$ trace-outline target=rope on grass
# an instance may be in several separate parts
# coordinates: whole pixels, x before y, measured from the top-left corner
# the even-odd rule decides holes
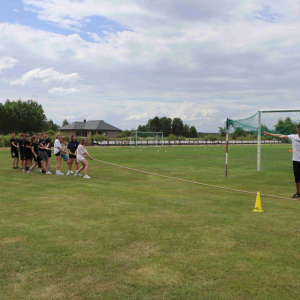
[[[168,179],[195,184],[210,187],[226,190],[231,191],[248,194],[257,195],[257,193],[253,192],[229,188],[218,186],[203,183],[187,180],[182,179],[163,175],[153,173],[136,169],[131,168],[111,163],[104,161],[93,159],[94,160],[102,163],[121,168],[145,174],[154,176],[161,177]],[[261,194],[261,196],[265,196],[265,197],[281,199],[288,200],[293,200],[297,201],[296,199],[277,196],[265,194]]]

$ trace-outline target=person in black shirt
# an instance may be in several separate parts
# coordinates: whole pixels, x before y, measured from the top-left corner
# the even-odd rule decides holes
[[[11,155],[13,159],[13,169],[19,169],[18,165],[19,161],[19,157],[18,148],[19,148],[18,141],[16,138],[16,137],[15,133],[12,133],[12,138],[10,139],[11,149]]]
[[[20,155],[22,167],[23,171],[25,171],[25,158],[26,160],[24,153],[25,152],[24,145],[24,135],[25,137],[24,133],[21,133],[20,136],[20,138],[18,142],[19,146]]]
[[[32,171],[38,164],[38,162],[41,162],[42,168],[46,174],[51,174],[51,173],[47,171],[45,166],[44,161],[42,161],[38,154],[38,153],[40,149],[40,143],[39,145],[40,140],[37,140],[35,136],[34,135],[31,139],[30,144],[31,149],[34,156],[34,165],[32,165],[30,169],[27,173],[29,174],[33,174]]]
[[[29,134],[26,134],[25,137],[24,146],[26,153],[26,159],[27,157],[26,161],[25,168],[28,172],[29,169],[29,165],[31,168],[32,164],[32,160],[33,156],[32,150],[30,145]]]
[[[76,167],[76,171],[80,170],[79,169],[79,165],[78,162],[76,158],[76,152],[79,145],[79,143],[77,140],[76,135],[72,135],[71,138],[71,139],[67,147],[67,148],[69,152],[69,171],[67,174],[67,175],[72,174],[72,169],[73,161],[75,160]]]
[[[44,133],[45,143],[46,147],[50,150],[47,150],[47,153],[48,159],[46,168],[49,170],[51,170],[50,162],[51,160],[51,140],[48,136],[48,132],[45,131]]]

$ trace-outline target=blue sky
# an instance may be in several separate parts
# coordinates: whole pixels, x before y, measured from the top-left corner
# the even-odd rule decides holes
[[[224,1],[214,0],[192,1],[167,0],[163,1],[113,0],[2,0],[0,12],[0,102],[4,103],[8,99],[32,99],[42,104],[48,118],[60,124],[65,117],[70,121],[86,119],[100,119],[122,129],[135,128],[140,124],[146,124],[149,118],[156,116],[179,117],[187,124],[195,126],[198,131],[215,132],[228,116],[232,119],[252,116],[258,109],[293,108],[297,106],[299,92],[299,47],[300,3],[294,0],[264,1],[260,0],[242,1],[230,0]]]

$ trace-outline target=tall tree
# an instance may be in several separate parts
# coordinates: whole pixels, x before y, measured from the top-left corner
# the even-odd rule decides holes
[[[280,119],[275,127],[275,131],[280,133],[283,134],[288,134],[295,133],[296,131],[296,129],[297,123],[293,122],[290,117],[288,117],[284,120]]]
[[[69,125],[69,123],[66,118],[64,121],[63,119],[62,127],[67,126],[65,125]]]
[[[183,136],[188,138],[189,136],[190,138],[190,126],[186,124],[184,124],[183,129]]]
[[[148,131],[147,130],[147,126],[145,125],[139,125],[137,129],[137,131],[144,132]]]
[[[171,134],[172,130],[172,119],[170,118],[168,118],[164,116],[165,117],[163,117],[159,119],[160,127],[160,131],[162,131],[164,136],[166,137],[170,135],[168,134]]]
[[[177,136],[181,136],[183,134],[184,128],[183,121],[179,118],[174,118],[172,122],[172,134],[173,134]]]
[[[196,128],[193,126],[191,126],[190,129],[190,137],[193,138],[198,138],[198,134]]]
[[[157,132],[161,131],[160,126],[160,122],[159,117],[155,116],[153,119],[149,119],[147,125],[146,124],[147,128],[147,131],[152,132]]]

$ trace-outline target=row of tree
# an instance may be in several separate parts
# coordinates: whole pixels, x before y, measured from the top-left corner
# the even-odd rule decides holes
[[[60,127],[51,120],[48,121],[46,117],[43,109],[41,105],[36,102],[32,100],[24,101],[19,100],[17,101],[13,101],[7,100],[4,104],[0,103],[0,134],[7,134],[13,132],[19,133],[20,132],[39,132],[43,130],[51,130],[55,131]]]
[[[180,118],[176,118],[172,119],[164,116],[165,117],[160,118],[156,116],[152,119],[149,119],[146,125],[139,125],[137,129],[137,131],[146,132],[163,132],[164,136],[166,137],[172,134],[175,136],[180,136],[192,138],[197,138],[198,134],[196,128],[183,123],[183,122]]]

